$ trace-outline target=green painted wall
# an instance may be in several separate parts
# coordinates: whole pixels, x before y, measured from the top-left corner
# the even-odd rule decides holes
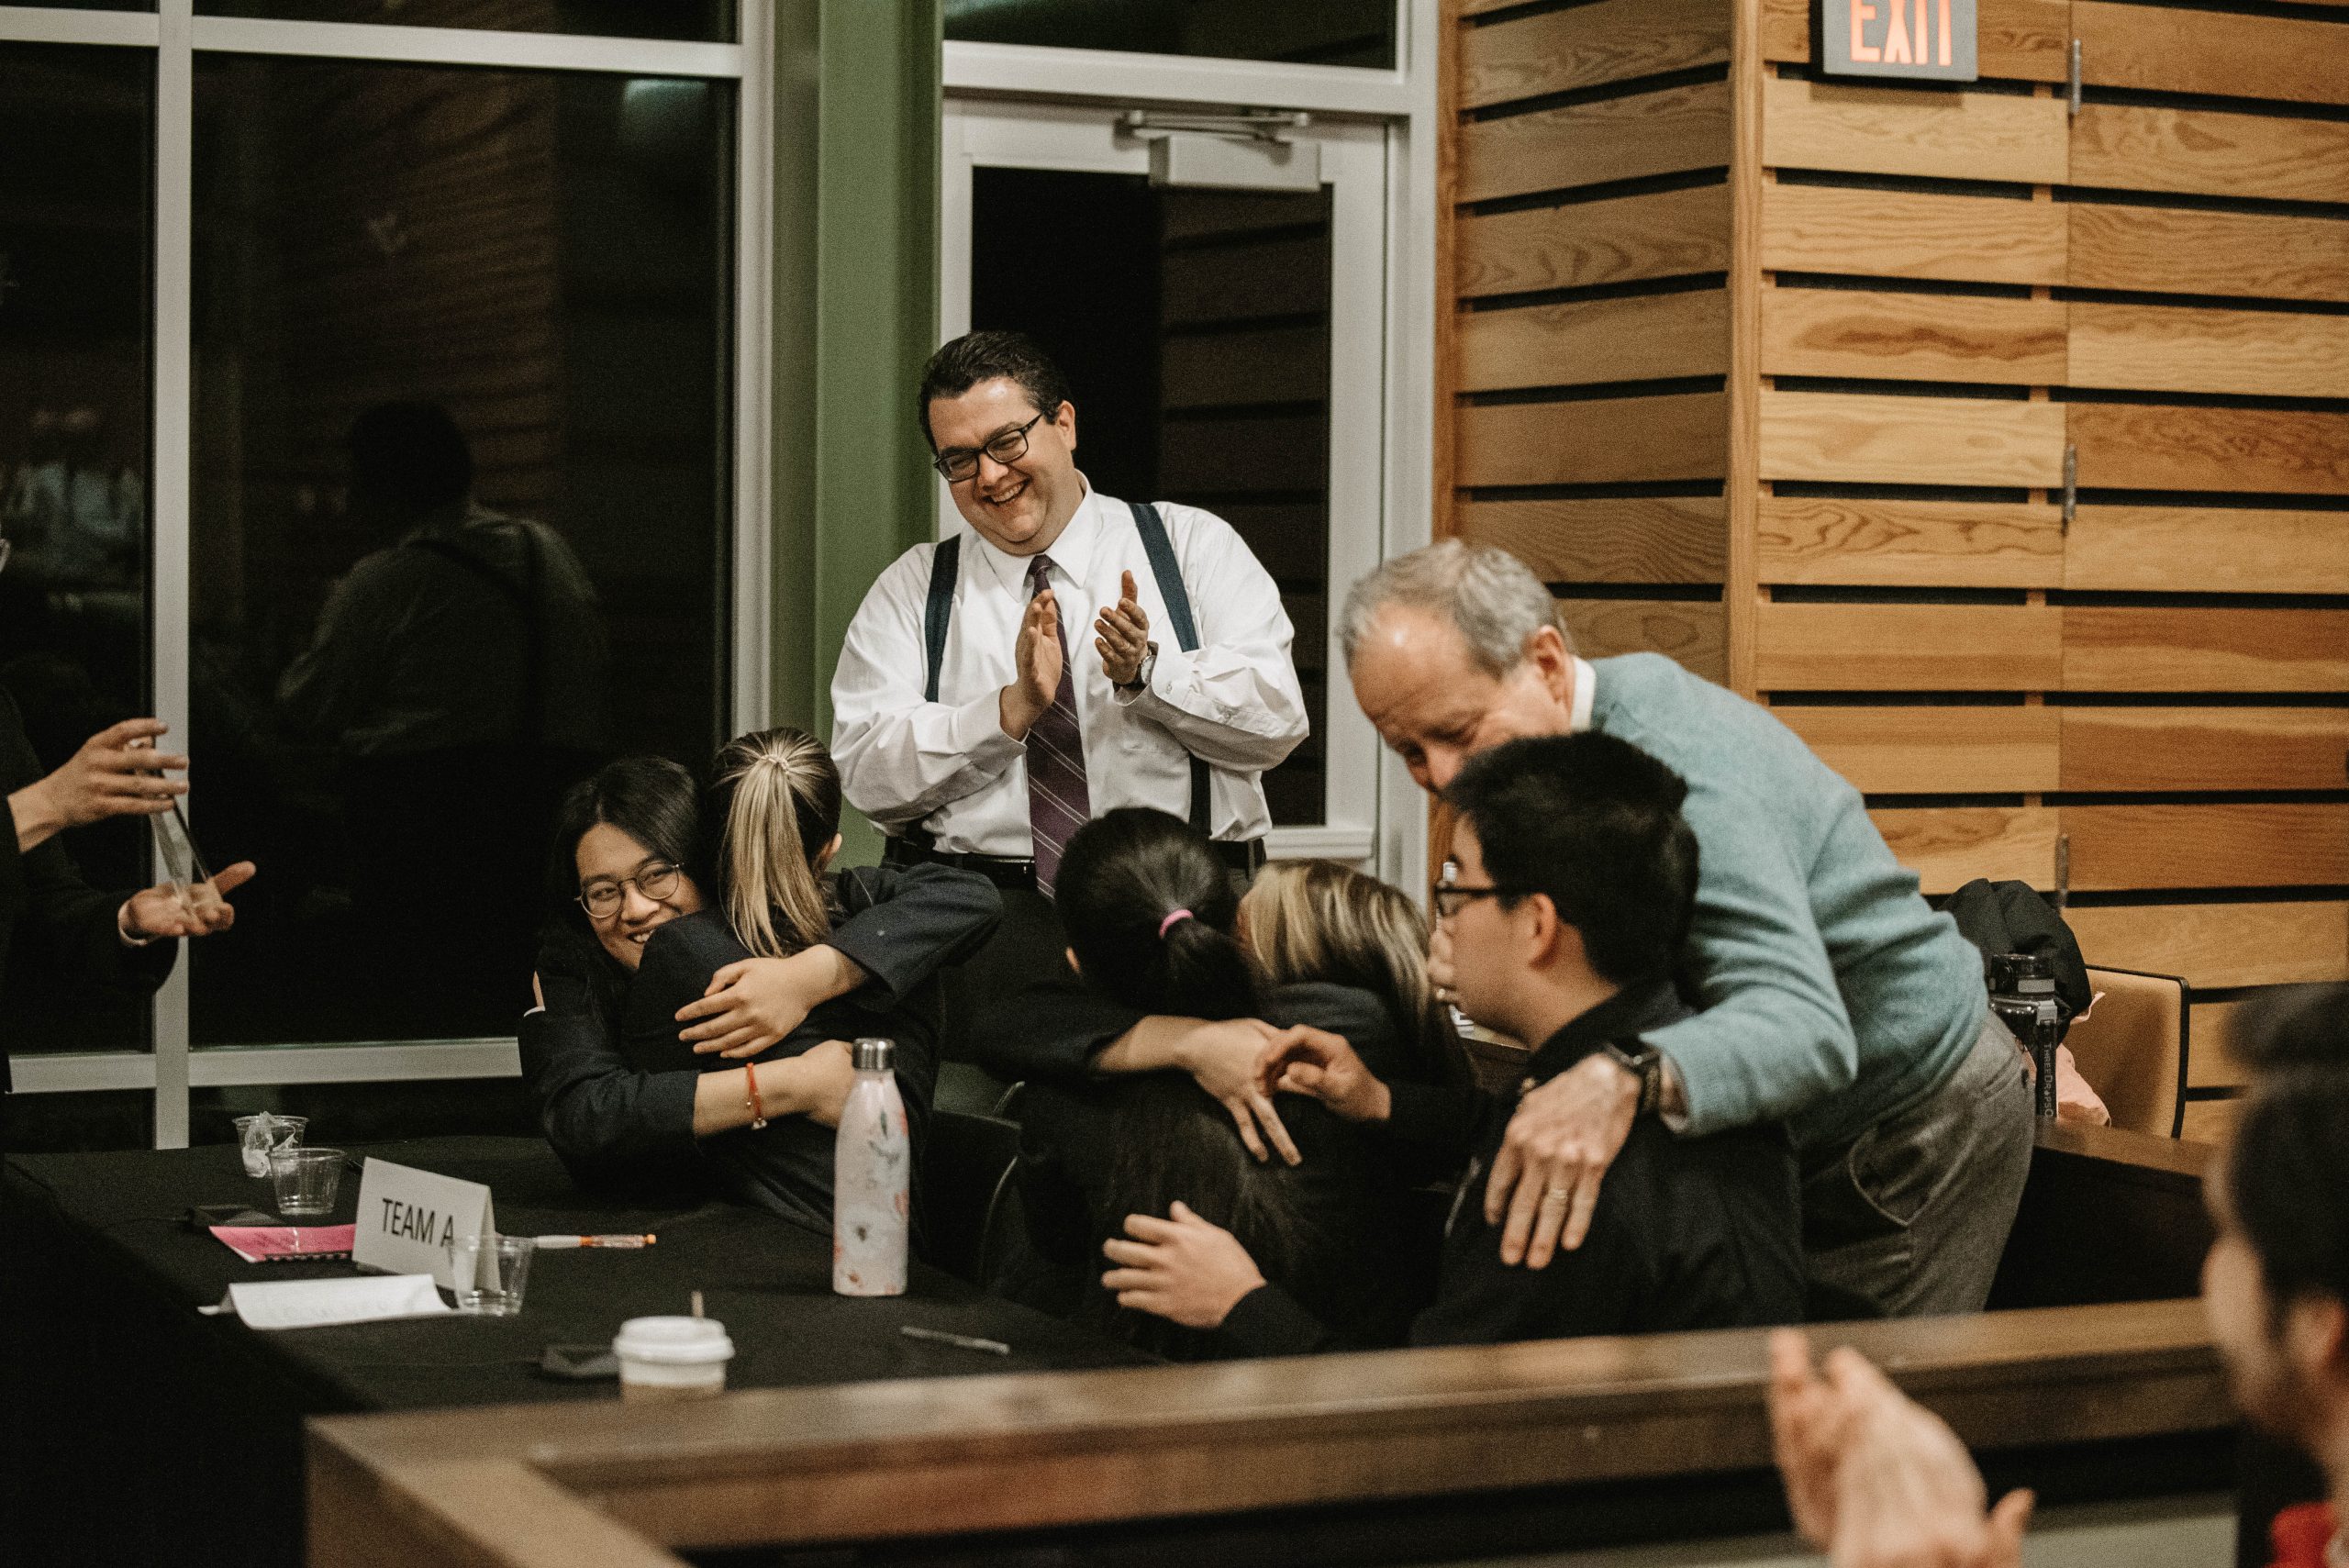
[[[941,0],[804,0],[780,6],[777,19],[774,387],[774,504],[773,693],[775,719],[829,733],[828,685],[844,632],[868,586],[896,554],[930,536],[934,489],[910,404],[922,365],[938,340],[936,272],[942,16]],[[845,825],[848,862],[876,859],[879,836],[859,818]]]

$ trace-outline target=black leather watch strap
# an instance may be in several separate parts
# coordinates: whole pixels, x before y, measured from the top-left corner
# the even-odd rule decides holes
[[[1641,1089],[1635,1112],[1642,1115],[1654,1114],[1659,1106],[1662,1084],[1662,1058],[1660,1052],[1634,1037],[1624,1040],[1608,1042],[1603,1048],[1610,1059],[1638,1078]]]

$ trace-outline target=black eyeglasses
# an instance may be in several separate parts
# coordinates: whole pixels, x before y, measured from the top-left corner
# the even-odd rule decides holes
[[[666,862],[656,862],[640,868],[634,876],[617,879],[600,879],[583,885],[576,900],[593,919],[607,919],[622,906],[625,888],[633,884],[642,895],[655,903],[664,902],[676,893],[682,875],[681,868]]]
[[[931,466],[950,483],[961,483],[973,477],[978,471],[981,452],[999,464],[1009,465],[1027,455],[1030,430],[1046,417],[1041,412],[1023,425],[1000,432],[978,449],[949,448],[937,452]]]
[[[1440,919],[1453,917],[1469,901],[1486,897],[1505,897],[1512,895],[1510,890],[1489,884],[1480,885],[1464,885],[1440,881],[1431,887],[1431,898]]]

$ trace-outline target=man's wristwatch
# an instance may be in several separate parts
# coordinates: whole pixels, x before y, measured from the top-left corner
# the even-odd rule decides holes
[[[1609,1059],[1639,1079],[1640,1088],[1636,1114],[1645,1115],[1656,1113],[1660,1103],[1664,1060],[1660,1051],[1634,1037],[1626,1040],[1608,1042],[1603,1048]]]
[[[1129,682],[1116,683],[1116,690],[1137,694],[1147,685],[1153,670],[1158,646],[1154,640],[1147,642],[1145,655],[1137,668],[1134,678]]]

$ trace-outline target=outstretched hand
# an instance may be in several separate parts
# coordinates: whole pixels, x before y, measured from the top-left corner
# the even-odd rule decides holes
[[[1119,1306],[1156,1315],[1190,1329],[1211,1329],[1219,1326],[1241,1299],[1266,1283],[1244,1247],[1231,1233],[1205,1220],[1178,1199],[1171,1205],[1169,1219],[1130,1214],[1123,1222],[1128,1240],[1112,1238],[1102,1244],[1105,1255],[1116,1265],[1102,1275],[1103,1287],[1114,1295]]]
[[[257,872],[253,862],[247,861],[229,865],[206,882],[191,885],[188,903],[184,904],[174,884],[162,884],[134,893],[121,912],[126,935],[137,940],[198,937],[228,929],[234,923],[235,910],[224,895],[250,880]]]
[[[1821,1376],[1812,1371],[1808,1343],[1801,1332],[1783,1329],[1771,1336],[1770,1415],[1776,1452],[1796,1529],[1839,1568],[2020,1568],[2023,1536],[2034,1499],[2028,1490],[2010,1493],[1987,1513],[1982,1478],[1963,1446],[1942,1420],[1909,1400],[1865,1358],[1846,1346],[1829,1352]]]
[[[186,793],[186,783],[164,775],[188,767],[186,755],[157,752],[153,743],[169,727],[151,717],[121,720],[86,740],[64,764],[44,777],[8,795],[21,851],[61,831],[117,816],[159,814],[169,809],[174,797]]]

